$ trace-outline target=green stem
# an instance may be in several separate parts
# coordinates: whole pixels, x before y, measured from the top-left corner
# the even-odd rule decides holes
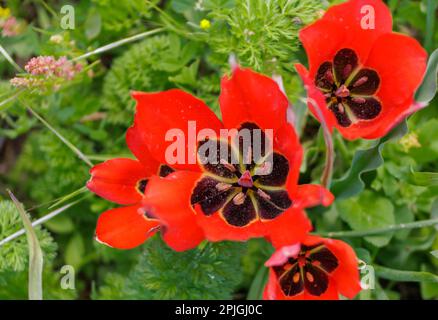
[[[353,231],[337,231],[333,232],[319,233],[318,235],[326,237],[334,238],[351,237],[362,237],[369,236],[391,232],[403,230],[407,230],[411,229],[427,227],[438,225],[438,218],[434,218],[436,219],[431,219],[402,224],[389,225],[389,226],[382,228],[378,228],[365,230]]]
[[[129,154],[124,154],[120,155],[86,155],[86,157],[90,160],[99,161],[103,161],[101,162],[115,158],[133,158],[133,156]]]
[[[344,140],[343,139],[339,134],[336,134],[335,137],[337,144],[337,148],[340,152],[342,156],[342,158],[346,161],[348,161],[350,157],[349,158],[349,153]]]
[[[397,270],[377,265],[372,265],[377,275],[381,278],[394,281],[403,282],[429,282],[438,283],[438,276],[428,272],[422,271],[411,271]]]
[[[434,33],[435,25],[435,16],[436,12],[435,12],[438,5],[436,1],[437,0],[427,0],[426,19],[426,30],[425,41],[424,46],[429,53],[432,49]]]
[[[0,52],[5,58],[17,71],[21,73],[25,72],[12,58],[4,48],[0,44]]]
[[[165,28],[159,28],[152,30],[148,31],[129,37],[113,42],[102,47],[96,49],[90,52],[84,54],[73,59],[73,61],[76,61],[84,59],[94,55],[102,53],[113,49],[128,43],[136,41],[144,38],[151,35],[161,32],[165,30]]]
[[[333,172],[334,161],[335,155],[332,137],[329,131],[324,128],[324,137],[326,145],[326,158],[324,170],[321,179],[321,184],[327,189],[329,189],[331,184]]]
[[[329,189],[332,181],[333,169],[335,154],[332,134],[329,129],[326,122],[325,117],[318,104],[313,99],[309,98],[310,99],[301,99],[305,104],[310,103],[313,105],[321,124],[322,129],[326,146],[326,157],[324,169],[323,173],[321,177],[321,183],[325,188]]]

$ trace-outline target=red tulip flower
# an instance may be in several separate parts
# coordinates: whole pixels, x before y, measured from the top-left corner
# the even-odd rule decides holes
[[[355,297],[361,290],[358,267],[358,261],[354,251],[350,246],[339,240],[327,239],[314,236],[308,236],[302,243],[288,246],[282,247],[275,252],[265,265],[270,268],[269,280],[265,288],[263,299],[268,300],[338,300],[340,294],[351,299]]]
[[[131,249],[141,244],[159,229],[161,223],[148,215],[141,205],[141,201],[149,178],[154,175],[165,176],[174,170],[169,167],[158,163],[150,155],[141,135],[136,132],[136,128],[132,127],[127,134],[127,144],[138,160],[123,158],[112,159],[93,167],[90,172],[91,178],[87,183],[88,189],[107,200],[126,206],[105,211],[98,219],[96,230],[96,240],[109,246],[120,249]]]
[[[219,99],[222,116],[222,121],[200,100],[181,90],[172,90],[156,93],[135,92],[133,96],[137,101],[135,121],[135,134],[139,135],[157,163],[163,163],[177,170],[164,178],[156,176],[149,179],[143,201],[143,209],[160,221],[164,240],[175,250],[184,250],[192,248],[205,238],[210,241],[233,240],[243,241],[253,237],[266,237],[277,245],[293,243],[302,240],[311,229],[311,224],[304,212],[304,208],[320,204],[329,205],[334,198],[326,189],[316,185],[297,185],[302,155],[302,149],[294,129],[286,120],[287,98],[272,79],[246,69],[236,68],[231,77],[225,76],[221,84],[222,91]],[[256,162],[254,139],[245,148],[237,139],[221,137],[221,129],[234,129],[234,137],[244,129],[251,133],[259,132],[262,141],[273,147],[264,151]],[[186,158],[193,158],[193,162],[177,162],[169,160],[169,149],[175,141],[169,141],[167,134],[173,130],[177,130],[184,147],[180,149]],[[218,150],[228,150],[227,156],[219,152],[213,154],[214,162],[203,162],[201,150],[206,143],[218,146]],[[198,138],[203,129],[210,132],[209,137]],[[197,128],[190,128],[189,123],[195,123]],[[272,129],[272,136],[265,134]],[[232,154],[238,162],[232,161]]]
[[[416,40],[408,36],[392,32],[392,19],[390,11],[381,0],[350,0],[345,3],[331,7],[321,19],[300,31],[300,37],[309,59],[309,72],[301,64],[296,67],[308,90],[308,95],[312,100],[308,107],[319,121],[326,121],[330,129],[336,127],[344,137],[350,140],[360,138],[373,139],[382,137],[404,118],[419,108],[414,102],[414,94],[425,75],[427,54]],[[323,115],[319,113],[314,108],[319,108]]]

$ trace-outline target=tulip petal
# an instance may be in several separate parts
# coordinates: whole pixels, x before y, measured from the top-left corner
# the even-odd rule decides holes
[[[140,245],[156,232],[159,226],[159,222],[153,219],[149,219],[144,213],[143,209],[138,205],[136,206],[124,207],[108,210],[101,214],[98,220],[96,230],[96,240],[111,247],[119,249],[131,249]]]

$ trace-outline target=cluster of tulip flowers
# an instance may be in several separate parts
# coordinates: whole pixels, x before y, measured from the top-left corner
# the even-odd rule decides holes
[[[176,89],[155,93],[134,92],[132,96],[137,102],[134,123],[127,131],[126,142],[136,159],[120,158],[112,159],[93,167],[87,187],[99,196],[124,206],[103,213],[97,221],[96,240],[117,249],[130,249],[140,245],[158,231],[168,246],[177,251],[193,249],[203,241],[245,241],[251,238],[263,237],[277,249],[265,265],[270,268],[269,279],[264,292],[264,299],[339,299],[340,295],[352,299],[361,291],[357,258],[353,249],[343,241],[311,235],[312,225],[305,212],[306,208],[319,205],[330,206],[335,197],[324,186],[312,184],[299,185],[298,180],[303,151],[294,127],[287,119],[288,100],[276,82],[270,78],[235,65],[230,76],[222,77],[219,101],[222,119],[218,119],[204,102],[183,91]],[[300,31],[300,38],[309,59],[309,70],[301,65],[295,65],[307,91],[310,111],[331,133],[335,127],[345,139],[375,139],[385,136],[392,128],[418,108],[414,101],[414,94],[423,79],[426,67],[427,54],[414,38],[392,32],[392,18],[389,10],[381,0],[351,0],[328,9],[323,17]],[[165,140],[166,131],[177,128],[186,134],[188,121],[196,121],[196,131],[208,129],[218,134],[221,129],[273,130],[270,173],[266,175],[257,174],[260,164],[253,161],[248,164],[231,164],[229,159],[219,158],[216,164],[194,163],[169,163],[166,158],[166,150],[171,142]],[[372,22],[364,29],[363,7],[372,8]],[[186,139],[186,151],[197,150],[203,142]],[[218,146],[229,142],[217,140]]]

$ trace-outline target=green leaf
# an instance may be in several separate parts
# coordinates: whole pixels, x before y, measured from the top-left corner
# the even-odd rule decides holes
[[[437,91],[438,71],[438,49],[431,54],[427,67],[425,76],[422,83],[418,89],[415,94],[415,101],[428,104],[435,96]]]
[[[369,172],[373,171],[380,167],[384,162],[381,152],[385,144],[391,141],[399,139],[405,135],[408,130],[406,121],[404,121],[395,128],[385,137],[377,141],[371,148],[364,150],[358,150],[354,155],[351,167],[345,175],[340,179],[334,181],[330,189],[337,199],[348,198],[360,193],[364,189],[365,185],[362,179],[363,174]]]
[[[85,250],[84,243],[82,237],[80,233],[75,233],[77,234],[73,235],[69,242],[68,242],[65,254],[65,258],[66,264],[70,265],[77,269],[81,266],[82,260],[84,256]]]
[[[429,52],[432,48],[434,37],[435,26],[436,14],[436,10],[438,7],[438,2],[435,0],[425,0],[427,4],[426,13],[426,33],[425,37],[424,46],[428,52]]]
[[[401,282],[423,282],[438,283],[438,276],[434,274],[424,271],[410,271],[398,270],[376,265],[373,265],[377,276],[384,279]]]
[[[54,218],[46,222],[45,221],[45,226],[51,231],[60,234],[66,234],[71,233],[74,229],[75,227],[73,222],[70,217],[64,216],[58,216]]]
[[[361,231],[376,228],[386,227],[395,223],[394,208],[392,204],[388,199],[376,196],[376,195],[369,191],[364,191],[359,198],[354,198],[345,200],[338,203],[336,205],[342,219],[354,230]],[[367,241],[378,247],[386,246],[394,233],[390,232],[386,234],[364,237]]]
[[[196,2],[196,0],[181,0],[175,1],[175,0],[171,2],[171,6],[174,11],[178,13],[183,13],[187,11],[193,10],[195,6]]]
[[[438,250],[434,250],[436,251],[432,251],[431,253],[434,257],[438,259]]]
[[[395,223],[399,225],[403,224],[407,224],[412,222],[416,219],[413,213],[408,206],[403,206],[401,207],[396,207],[395,212],[396,212],[395,217]],[[411,230],[409,229],[405,229],[407,230],[402,230],[395,233],[395,237],[400,240],[402,240],[406,239],[409,235]]]
[[[179,74],[175,76],[171,76],[170,75],[169,80],[178,84],[194,86],[196,86],[197,82],[197,76],[199,64],[199,60],[194,61],[190,66],[182,68],[180,74]]]
[[[268,268],[262,264],[259,269],[249,289],[247,297],[247,300],[262,300],[263,296],[263,291],[268,280],[269,272],[269,268]]]
[[[100,34],[102,25],[102,20],[100,14],[97,10],[93,8],[89,12],[87,18],[85,22],[85,34],[87,38],[87,39],[91,40],[95,38]]]
[[[411,171],[407,178],[408,182],[414,185],[419,186],[429,187],[434,186],[438,186],[438,173],[430,172],[414,172],[411,168]]]
[[[26,230],[26,234],[28,242],[29,252],[29,275],[28,290],[29,300],[42,300],[42,282],[43,260],[43,255],[38,239],[32,226],[32,224],[25,211],[22,205],[15,197],[10,191],[8,191],[11,198],[18,210],[23,222],[24,226]]]
[[[366,263],[366,264],[370,264],[372,261],[372,259],[370,253],[367,249],[363,248],[354,248],[356,254],[358,258],[359,259]]]

